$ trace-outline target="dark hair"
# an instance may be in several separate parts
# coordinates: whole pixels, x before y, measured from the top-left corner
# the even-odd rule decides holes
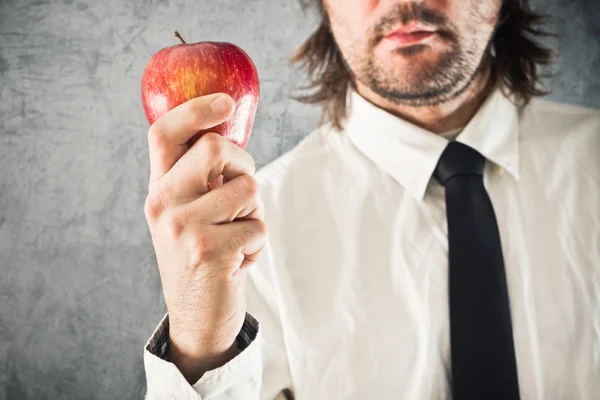
[[[542,37],[557,36],[535,27],[549,18],[532,12],[528,0],[503,0],[495,33],[482,62],[483,66],[489,63],[492,77],[490,85],[498,83],[503,93],[512,95],[518,104],[525,105],[535,96],[543,96],[550,92],[537,87],[543,79],[554,75],[549,72],[541,75],[539,67],[550,66],[555,62],[556,52],[542,44]],[[299,65],[308,72],[309,84],[300,88],[313,92],[292,97],[305,104],[323,104],[323,111],[320,126],[327,117],[335,128],[342,129],[342,122],[346,116],[346,97],[348,85],[353,81],[330,29],[329,20],[321,0],[300,0],[301,8],[305,11],[312,6],[317,6],[320,24],[310,37],[296,50],[290,59],[290,63]]]

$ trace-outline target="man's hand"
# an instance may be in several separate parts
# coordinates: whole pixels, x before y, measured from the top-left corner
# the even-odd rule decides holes
[[[177,366],[189,382],[194,383],[207,371],[224,364],[237,354],[235,340],[244,322],[246,309],[245,286],[247,267],[255,262],[266,241],[266,227],[263,221],[263,209],[257,184],[253,177],[255,170],[254,161],[249,154],[216,133],[208,133],[195,140],[197,132],[214,127],[229,118],[233,114],[234,102],[228,95],[217,94],[192,99],[176,107],[154,123],[148,133],[151,172],[148,195],[145,204],[145,212],[158,262],[170,324],[171,361]],[[222,176],[226,183],[214,188],[208,184]]]

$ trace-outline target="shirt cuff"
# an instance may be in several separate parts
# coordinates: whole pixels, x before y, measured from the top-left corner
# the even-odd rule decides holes
[[[166,361],[170,360],[169,323],[168,313],[163,319],[146,345],[146,349],[152,354]],[[245,321],[240,332],[236,338],[236,344],[241,353],[244,350],[254,341],[257,336],[259,324],[257,320],[248,313],[246,313]]]
[[[163,319],[146,345],[144,354],[147,382],[147,400],[163,398],[192,399],[198,400],[205,399],[228,398],[258,398],[258,393],[260,389],[262,370],[261,366],[262,362],[259,341],[259,322],[247,312],[247,314],[241,330],[236,339],[236,344],[240,351],[238,355],[223,366],[205,373],[200,380],[193,385],[189,384],[175,365],[169,362],[170,351],[169,340],[169,320],[167,314]]]

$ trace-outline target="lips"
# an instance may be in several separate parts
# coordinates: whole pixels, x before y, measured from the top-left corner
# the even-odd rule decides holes
[[[419,23],[411,23],[413,24],[397,25],[387,34],[382,38],[393,42],[397,45],[408,45],[415,44],[436,34],[437,29],[431,26],[429,26]]]
[[[401,45],[408,45],[415,44],[431,36],[435,35],[435,31],[420,31],[416,31],[408,32],[395,32],[389,35],[385,36],[385,39],[396,42]]]

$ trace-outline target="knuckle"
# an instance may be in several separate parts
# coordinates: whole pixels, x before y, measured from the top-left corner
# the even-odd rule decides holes
[[[200,140],[202,141],[202,144],[207,152],[212,155],[221,155],[225,148],[224,138],[217,133],[213,132],[209,132],[204,134]]]
[[[186,102],[184,106],[186,108],[185,113],[190,122],[202,121],[206,118],[202,110],[202,108],[198,105],[197,101],[193,101],[194,99]]]
[[[267,236],[268,231],[266,223],[263,220],[257,219],[253,221],[254,227],[253,225],[254,234],[259,237],[262,238]]]
[[[146,218],[148,222],[153,223],[158,220],[166,208],[164,203],[159,195],[154,193],[155,194],[149,194],[146,198],[144,206],[144,213]]]
[[[228,248],[237,250],[243,247],[249,243],[257,241],[263,241],[266,236],[267,232],[267,228],[265,223],[261,220],[248,220],[246,225],[242,228],[238,229],[235,233],[229,237]]]
[[[249,175],[241,175],[239,178],[246,194],[251,198],[254,198],[258,196],[260,191],[259,186],[256,180],[253,176]]]
[[[148,130],[148,140],[149,146],[159,149],[165,147],[167,139],[164,129],[159,119],[153,123]]]
[[[171,212],[164,218],[162,226],[169,238],[177,239],[180,238],[185,230],[186,224],[186,219],[181,213]]]
[[[213,259],[215,255],[218,251],[218,245],[213,234],[206,229],[200,229],[196,234],[194,239],[193,248],[193,265],[200,265],[205,261]]]
[[[148,186],[148,194],[146,198],[144,207],[145,215],[148,220],[153,222],[159,219],[173,203],[172,186],[165,181],[161,182],[150,182]]]

